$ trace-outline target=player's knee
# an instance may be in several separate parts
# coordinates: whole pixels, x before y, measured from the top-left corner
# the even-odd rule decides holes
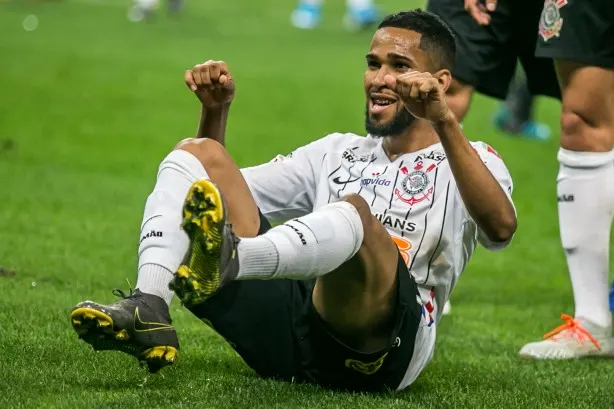
[[[175,150],[183,150],[189,152],[197,158],[202,164],[205,169],[209,174],[216,169],[222,169],[233,162],[232,161],[224,146],[214,140],[206,138],[190,138],[182,141],[175,146]]]
[[[181,149],[181,148],[184,144],[188,144],[192,141],[196,140],[196,138],[189,137],[191,138],[186,138],[182,140],[175,145],[174,150]]]
[[[349,194],[340,199],[352,205],[358,214],[361,222],[363,235],[360,241],[360,246],[358,250],[358,254],[362,261],[368,264],[376,263],[375,259],[392,257],[396,262],[396,256],[397,248],[387,231],[372,213],[369,204],[360,196],[356,194]]]
[[[614,131],[613,126],[614,98],[610,90],[614,87],[614,75],[609,71],[596,67],[584,66],[578,63],[557,61],[557,74],[562,85],[563,91],[561,122],[561,146],[566,149],[581,152],[609,152],[614,146]]]
[[[340,200],[351,204],[356,210],[360,218],[363,227],[363,231],[365,235],[367,235],[372,226],[373,220],[373,216],[369,204],[362,197],[357,194],[348,194],[350,195],[342,196]]]
[[[563,109],[561,116],[561,135],[560,139],[561,147],[568,150],[582,152],[608,152],[614,148],[614,135],[612,135],[610,130],[606,127],[595,126],[591,118],[591,114],[583,108],[574,109],[572,108]]]
[[[578,113],[571,111],[562,112],[560,121],[561,125],[561,131],[563,135],[568,135],[572,136],[574,135],[578,135],[582,133],[582,128],[586,126],[586,123]]]

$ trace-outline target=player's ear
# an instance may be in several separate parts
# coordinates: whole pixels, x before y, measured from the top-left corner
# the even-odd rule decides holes
[[[436,78],[440,84],[445,92],[446,92],[450,85],[452,80],[452,77],[451,72],[447,69],[442,69],[438,71],[433,75]]]

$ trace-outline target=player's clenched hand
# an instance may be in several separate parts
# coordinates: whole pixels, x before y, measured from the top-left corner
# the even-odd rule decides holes
[[[186,85],[193,91],[204,106],[208,108],[216,108],[221,106],[230,104],[234,97],[235,91],[235,84],[233,79],[225,62],[209,60],[204,63],[196,65],[191,69],[187,70],[184,77]]]
[[[490,13],[495,12],[497,0],[465,0],[464,5],[465,9],[478,24],[482,25],[486,25],[490,24],[491,18]]]
[[[389,88],[397,93],[403,102],[407,110],[413,115],[418,118],[425,119],[435,123],[448,119],[451,112],[447,104],[445,90],[438,80],[429,73],[413,71],[396,77],[389,75],[384,76],[384,81]]]

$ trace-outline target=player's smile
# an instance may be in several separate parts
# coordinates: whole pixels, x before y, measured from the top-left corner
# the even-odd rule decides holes
[[[395,113],[396,109],[397,98],[388,94],[373,92],[369,94],[369,113],[373,116],[380,116],[380,114],[390,109]]]

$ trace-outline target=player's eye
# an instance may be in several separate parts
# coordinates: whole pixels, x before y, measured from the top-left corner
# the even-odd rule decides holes
[[[392,65],[395,70],[407,70],[410,68],[408,64],[404,62],[396,62],[392,64]]]
[[[367,60],[367,66],[371,69],[376,69],[380,68],[381,65],[376,61],[374,60]]]

